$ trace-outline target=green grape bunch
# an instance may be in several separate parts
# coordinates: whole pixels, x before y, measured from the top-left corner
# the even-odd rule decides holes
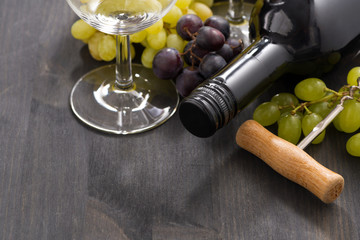
[[[278,125],[277,135],[282,138],[294,144],[298,143],[302,136],[307,136],[313,129],[320,122],[331,112],[344,96],[352,96],[352,99],[344,101],[344,108],[335,118],[332,123],[337,130],[346,133],[354,133],[360,129],[360,88],[350,86],[360,86],[360,67],[354,67],[349,72],[347,78],[347,84],[342,87],[337,91],[328,88],[324,82],[318,78],[308,78],[301,81],[295,86],[294,93],[279,93],[272,97],[270,101],[260,104],[255,110],[253,114],[253,119],[264,126],[269,126],[274,124]],[[346,142],[346,149],[349,154],[353,156],[360,157],[360,133],[356,133]],[[322,142],[325,137],[326,129],[312,141],[312,144],[318,144]]]

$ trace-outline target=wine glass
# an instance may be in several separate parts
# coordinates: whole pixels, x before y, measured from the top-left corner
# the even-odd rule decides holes
[[[253,5],[243,0],[227,0],[229,1],[215,3],[212,8],[214,15],[218,15],[223,16],[229,21],[230,25],[230,38],[241,39],[246,47],[250,45],[249,30],[249,22],[250,15]]]
[[[72,110],[79,119],[88,125],[102,131],[118,134],[130,134],[142,132],[156,127],[168,120],[175,112],[179,102],[179,97],[173,81],[157,79],[151,70],[140,65],[131,63],[130,42],[129,35],[145,29],[161,19],[171,8],[177,0],[66,0],[72,9],[79,17],[99,31],[109,34],[116,35],[116,63],[98,68],[89,72],[79,79],[71,91],[70,102]]]

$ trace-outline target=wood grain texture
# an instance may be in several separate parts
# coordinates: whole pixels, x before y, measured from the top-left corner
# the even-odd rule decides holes
[[[310,191],[325,203],[330,203],[336,200],[342,192],[344,185],[344,181],[343,177],[320,164],[304,151],[293,144],[273,134],[254,120],[248,120],[240,126],[236,134],[236,142],[239,146],[255,155],[261,159],[277,172],[288,179],[297,183]]]
[[[208,139],[200,139],[193,136],[182,127],[177,113],[162,126],[146,133],[130,136],[117,136],[100,133],[85,126],[74,117],[69,105],[69,93],[78,78],[93,68],[106,64],[92,60],[85,44],[70,37],[70,26],[77,18],[65,1],[45,0],[0,0],[0,222],[0,240],[38,240],[119,239],[140,240],[161,239],[172,240],[303,239],[360,239],[360,160],[346,154],[345,143],[350,135],[338,132],[330,126],[324,143],[305,150],[322,164],[344,176],[346,185],[340,198],[330,205],[324,204],[305,189],[277,174],[257,157],[238,147],[235,142],[235,134],[240,125],[250,118],[255,107],[280,91],[291,91],[298,78],[294,76],[285,76],[254,101],[227,126]],[[360,64],[359,43],[357,49],[346,53],[341,61],[331,73],[324,76],[330,87],[336,89],[344,83],[347,70]]]

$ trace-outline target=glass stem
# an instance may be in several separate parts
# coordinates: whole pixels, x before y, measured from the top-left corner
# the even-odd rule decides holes
[[[245,21],[244,6],[244,0],[229,0],[229,7],[228,11],[227,18],[230,22],[239,24]]]
[[[131,60],[130,43],[130,39],[129,35],[116,35],[116,73],[115,86],[120,89],[123,90],[130,89],[133,85],[133,80],[132,71]]]

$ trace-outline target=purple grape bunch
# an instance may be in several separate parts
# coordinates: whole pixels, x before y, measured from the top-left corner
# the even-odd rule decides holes
[[[180,95],[184,97],[188,96],[198,85],[206,79],[217,73],[223,68],[237,55],[244,50],[244,46],[241,40],[230,38],[230,26],[227,20],[219,16],[213,16],[209,18],[204,22],[196,15],[192,14],[188,14],[181,17],[177,23],[176,28],[178,35],[185,40],[189,41],[185,47],[182,53],[173,48],[165,48],[159,51],[155,56],[153,62],[153,70],[155,75],[162,79],[171,79],[175,80],[177,89]],[[184,62],[188,65],[184,69]]]

